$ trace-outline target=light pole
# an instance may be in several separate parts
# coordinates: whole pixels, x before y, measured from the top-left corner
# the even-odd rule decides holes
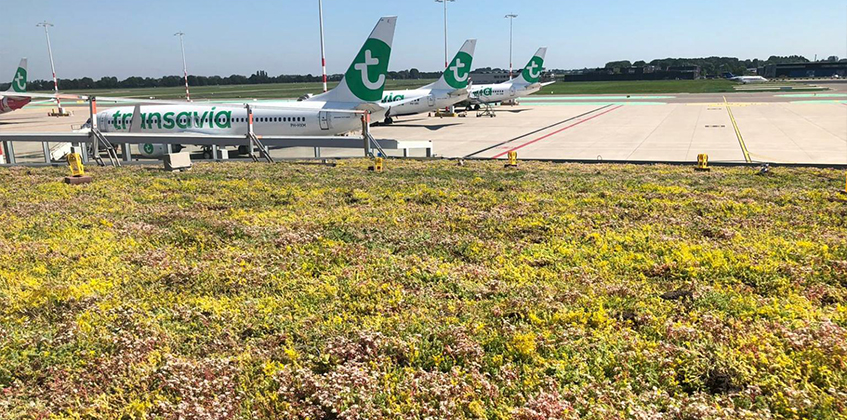
[[[178,32],[174,34],[174,36],[179,36],[182,54],[183,63],[184,71],[184,80],[186,92],[186,99],[189,103],[191,101],[190,97],[188,77],[187,70],[187,64],[185,55],[184,40],[184,32]]]
[[[318,0],[319,10],[320,32],[321,55],[323,87],[323,92],[328,92],[327,81],[327,74],[326,65],[325,50],[324,31],[324,27],[322,5],[322,0]]]
[[[513,53],[512,55],[513,49],[512,50],[513,42],[513,20],[519,16],[516,14],[509,14],[504,17],[510,20],[510,38],[509,59],[509,63],[510,68],[509,73],[509,79],[512,80],[513,70]]]
[[[444,53],[445,59],[445,68],[449,67],[448,44],[448,34],[447,11],[447,3],[456,1],[454,0],[435,0],[436,2],[444,4],[444,43],[445,49]]]
[[[51,67],[52,74],[54,83],[54,90],[57,96],[59,94],[58,86],[51,45],[49,34],[49,27],[53,27],[54,25],[46,21],[40,23],[38,23],[36,27],[43,27],[45,32],[47,43],[48,51]],[[64,114],[64,111],[61,105],[60,101],[58,97],[56,97],[55,100],[57,104],[58,108],[59,114]]]

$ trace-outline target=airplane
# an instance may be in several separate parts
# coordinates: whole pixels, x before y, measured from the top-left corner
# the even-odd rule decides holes
[[[13,95],[16,93],[26,93],[27,83],[27,59],[23,58],[20,62],[19,66],[11,83],[11,87],[5,92],[5,95],[0,94],[0,114],[11,112],[23,107],[31,102],[31,97],[22,97]]]
[[[468,89],[474,53],[477,40],[469,39],[463,45],[437,82],[413,90],[385,91],[382,104],[391,106],[384,122],[391,125],[396,117],[425,113],[447,108],[468,99],[469,95]],[[401,100],[405,102],[394,105]]]
[[[770,81],[762,76],[735,76],[731,73],[726,73],[724,76],[728,79],[734,81],[739,82],[743,84],[749,84],[766,83]]]
[[[514,100],[520,97],[527,96],[539,91],[543,87],[556,82],[539,83],[542,72],[547,49],[546,47],[541,47],[536,53],[525,67],[519,76],[506,82],[496,84],[478,85],[474,85],[470,94],[469,107],[474,104],[476,109],[479,109],[480,104],[488,104]]]
[[[348,69],[339,85],[331,91],[315,96],[301,102],[265,102],[255,105],[253,111],[254,133],[260,136],[326,136],[343,134],[361,128],[360,116],[353,111],[369,111],[374,119],[383,119],[389,108],[381,106],[391,53],[397,16],[381,18]],[[113,108],[97,113],[95,117],[101,132],[167,134],[246,135],[248,124],[248,114],[245,106],[228,104],[177,104],[169,102],[165,104],[129,106]],[[140,156],[151,158],[163,157],[167,152],[166,146],[159,144],[145,144],[138,147]],[[136,108],[141,116],[133,123]],[[111,98],[98,98],[107,101]]]

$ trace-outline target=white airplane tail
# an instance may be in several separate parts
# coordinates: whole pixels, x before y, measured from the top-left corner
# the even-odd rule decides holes
[[[455,90],[464,89],[468,87],[470,80],[470,73],[472,69],[473,58],[477,41],[476,39],[470,39],[465,42],[448,67],[447,67],[439,80],[430,86],[434,89],[443,90]]]
[[[345,74],[340,84],[329,92],[310,98],[306,101],[316,101],[354,103],[378,103],[382,98],[386,80],[394,35],[396,26],[397,17],[383,17],[379,21]]]
[[[23,58],[20,62],[19,66],[11,83],[11,85],[7,92],[20,93],[25,93],[27,89],[27,59]]]
[[[547,51],[547,47],[540,47],[536,53],[525,67],[521,73],[520,76],[513,80],[513,84],[524,85],[532,85],[538,83],[543,72],[545,56]]]

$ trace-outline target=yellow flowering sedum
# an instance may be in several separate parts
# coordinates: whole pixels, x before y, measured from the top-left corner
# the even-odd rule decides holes
[[[838,192],[843,174],[831,170],[778,168],[763,178],[742,167],[697,174],[687,167],[523,164],[518,171],[505,171],[495,162],[394,162],[385,174],[367,173],[367,162],[352,160],[332,168],[314,165],[200,164],[190,173],[172,174],[135,167],[91,170],[96,182],[82,187],[62,185],[63,168],[2,169],[0,214],[0,419],[58,418],[311,419],[487,418],[492,419],[843,419],[847,417],[847,199]]]

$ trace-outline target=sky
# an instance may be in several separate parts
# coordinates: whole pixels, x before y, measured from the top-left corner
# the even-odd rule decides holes
[[[198,1],[194,0],[126,2],[78,0],[0,0],[0,15],[5,23],[0,40],[0,78],[11,78],[21,57],[29,57],[29,79],[50,79],[50,69],[44,31],[35,25],[45,19],[54,24],[50,33],[58,77],[65,78],[116,76],[121,79],[131,76],[156,77],[182,74],[182,60],[176,31],[184,32],[189,73],[199,75],[250,75],[261,69],[271,74],[320,74],[320,62],[317,0]],[[549,47],[546,67],[566,69],[603,66],[607,61],[680,57],[725,56],[766,59],[770,55],[847,56],[847,0],[784,1],[714,0],[705,3],[681,0],[537,0],[533,1],[457,0],[448,4],[449,47],[451,56],[467,38],[479,39],[474,67],[509,67],[509,21],[503,17],[511,12],[520,15],[514,21],[514,67],[522,67],[540,45]],[[380,16],[399,15],[390,70],[415,68],[431,72],[444,66],[443,6],[433,0],[324,0],[328,73],[343,73]]]

